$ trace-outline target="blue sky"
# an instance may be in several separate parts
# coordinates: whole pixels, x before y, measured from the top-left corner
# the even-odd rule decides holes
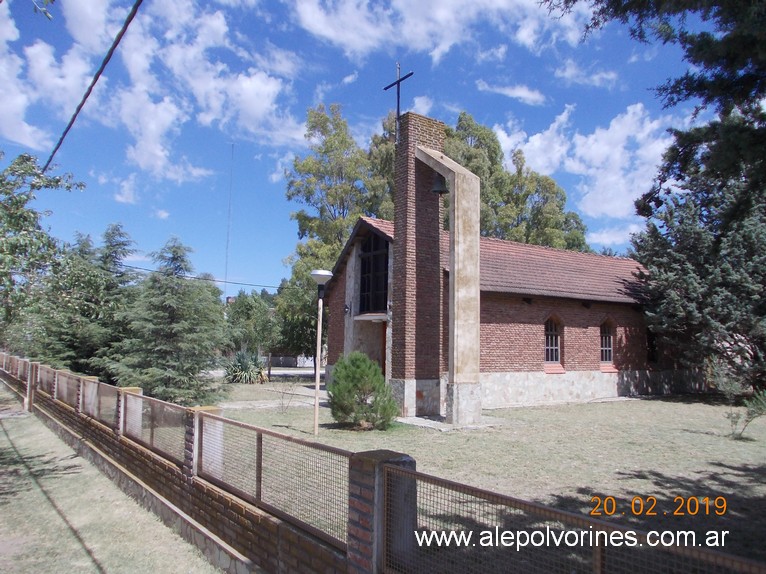
[[[358,142],[366,148],[372,134],[380,132],[381,119],[396,106],[394,90],[381,89],[395,79],[397,61],[403,73],[415,72],[402,86],[402,112],[412,110],[453,125],[463,109],[496,132],[509,161],[514,149],[524,150],[529,167],[553,177],[567,193],[569,208],[578,212],[588,226],[590,246],[625,250],[630,232],[639,230],[643,222],[633,214],[633,200],[648,189],[668,140],[667,128],[689,125],[691,107],[664,109],[651,89],[686,70],[676,47],[640,44],[630,38],[626,27],[614,24],[582,41],[587,8],[562,18],[553,17],[534,0],[332,0],[212,0],[208,2],[145,0],[94,92],[54,160],[56,173],[68,172],[87,185],[83,192],[43,192],[34,207],[52,212],[45,220],[54,236],[72,242],[76,231],[98,239],[110,223],[121,222],[137,244],[133,265],[150,267],[149,256],[174,235],[191,248],[195,271],[231,281],[270,287],[291,274],[284,261],[294,250],[299,237],[289,214],[302,206],[286,201],[284,172],[294,156],[307,154],[304,126],[308,107],[338,102]],[[0,125],[1,169],[20,153],[32,153],[45,162],[133,3],[105,0],[56,0],[50,21],[33,10],[32,0],[5,0],[0,3]],[[230,295],[237,293],[239,285],[220,286]]]

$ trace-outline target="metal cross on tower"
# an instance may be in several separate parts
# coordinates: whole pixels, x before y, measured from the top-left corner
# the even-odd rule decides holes
[[[396,117],[396,144],[399,144],[400,110],[400,87],[402,82],[412,76],[415,73],[411,71],[401,78],[400,73],[400,65],[397,61],[396,68],[397,66],[397,80],[383,88],[385,92],[396,85],[396,96],[397,100]]]

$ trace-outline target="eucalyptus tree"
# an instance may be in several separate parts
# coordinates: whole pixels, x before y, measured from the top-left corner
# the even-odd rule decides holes
[[[446,130],[445,154],[465,166],[481,179],[481,209],[480,218],[482,235],[491,237],[572,250],[589,251],[585,238],[586,227],[576,212],[566,210],[566,193],[552,178],[535,172],[528,166],[521,150],[514,150],[512,157],[512,170],[506,169],[503,151],[496,135],[490,127],[479,125],[467,112],[461,112],[455,128]]]

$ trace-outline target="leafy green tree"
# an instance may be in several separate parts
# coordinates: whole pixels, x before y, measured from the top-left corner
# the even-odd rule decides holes
[[[512,160],[514,170],[510,172],[504,167],[504,154],[496,135],[490,128],[478,124],[467,112],[461,112],[454,130],[448,129],[445,144],[445,153],[481,178],[481,211],[480,218],[482,235],[527,243],[580,251],[590,251],[585,239],[586,227],[577,214],[566,210],[566,193],[552,178],[539,174],[527,167],[522,150],[515,150]]]
[[[286,172],[288,181],[287,198],[305,204],[311,211],[302,209],[290,215],[298,224],[299,238],[317,239],[329,245],[335,245],[339,253],[359,215],[369,215],[370,203],[365,183],[370,173],[368,156],[356,143],[350,134],[347,123],[341,115],[340,105],[331,105],[329,112],[321,104],[314,109],[309,109],[308,113],[306,138],[309,142],[310,153],[305,157],[296,157],[291,171]]]
[[[130,291],[127,287],[133,276],[121,267],[121,259],[130,252],[130,240],[119,225],[112,225],[104,234],[104,245],[96,248],[90,237],[78,234],[73,245],[63,244],[36,288],[32,292],[20,314],[21,318],[9,330],[26,353],[48,364],[108,380],[98,362],[98,358],[107,354],[111,343],[124,338],[125,330],[116,319],[116,311],[127,307]]]
[[[312,269],[332,269],[337,254],[334,246],[325,244],[317,240],[311,240],[298,244],[296,256],[292,260],[292,277],[280,286],[277,296],[277,312],[281,326],[281,335],[280,346],[286,353],[314,358],[315,370],[319,362],[316,356],[317,285],[310,275]],[[326,336],[326,328],[322,336]]]
[[[51,176],[43,174],[34,157],[23,154],[14,159],[0,174],[0,302],[3,310],[0,319],[0,338],[14,320],[19,310],[25,306],[29,296],[47,272],[57,253],[57,241],[41,226],[44,214],[30,207],[39,192],[45,190],[69,190],[83,188],[82,184],[73,182],[71,175]]]
[[[88,361],[95,355],[102,343],[103,333],[99,330],[98,321],[104,307],[108,274],[97,264],[95,247],[89,236],[78,235],[73,246],[65,245],[44,280],[38,310],[43,330],[39,335],[42,354],[39,358],[49,364],[61,366],[76,372],[91,374]]]
[[[394,177],[396,115],[391,111],[382,122],[382,133],[372,135],[368,156],[370,164],[370,176],[366,184],[370,199],[369,210],[370,214],[382,219],[393,220],[394,214],[393,193],[395,184]]]
[[[269,352],[279,339],[279,326],[274,308],[269,304],[270,296],[265,299],[253,292],[248,294],[242,289],[233,302],[227,306],[227,320],[234,349],[238,351],[260,353]]]
[[[172,237],[153,257],[158,269],[150,274],[141,282],[136,302],[125,312],[129,327],[129,337],[115,346],[112,367],[120,386],[141,386],[147,395],[183,404],[198,404],[210,398],[212,390],[211,380],[203,376],[203,372],[213,366],[216,356],[224,341],[225,323],[220,291],[212,281],[186,278],[193,271],[188,255],[191,250]]]
[[[673,131],[673,142],[665,154],[654,185],[636,203],[638,213],[648,218],[645,232],[634,238],[635,255],[649,271],[642,279],[648,294],[648,316],[655,332],[673,342],[686,357],[698,364],[701,358],[724,361],[735,375],[753,386],[764,387],[764,363],[766,355],[764,257],[766,214],[766,113],[763,106],[766,95],[766,34],[763,2],[693,0],[685,3],[668,0],[625,1],[621,0],[595,0],[589,3],[595,9],[588,30],[596,29],[613,20],[627,24],[637,40],[677,44],[683,51],[689,72],[658,87],[658,94],[668,106],[690,101],[698,104],[697,110],[715,114],[707,123]],[[549,7],[571,11],[578,0],[545,0]]]
[[[724,361],[734,376],[754,387],[766,388],[766,248],[766,210],[763,203],[738,220],[723,224],[721,220],[740,196],[732,184],[718,189],[711,185],[707,198],[710,202],[703,208],[699,205],[698,194],[675,194],[664,201],[664,208],[648,221],[646,230],[634,239],[635,256],[646,265],[647,271],[641,278],[648,300],[645,312],[654,331],[672,343],[680,357],[690,365],[698,365],[701,357],[709,357]]]
[[[287,198],[308,206],[290,215],[297,222],[299,238],[306,240],[297,245],[295,256],[290,260],[293,268],[289,283],[279,290],[277,297],[277,312],[282,329],[280,347],[289,354],[314,356],[316,341],[316,285],[310,277],[310,270],[318,268],[331,269],[359,216],[364,215],[378,215],[377,210],[385,207],[392,212],[388,175],[381,166],[386,152],[368,154],[357,145],[351,135],[339,105],[331,105],[329,111],[321,104],[308,111],[306,138],[309,142],[309,154],[295,159],[291,170],[286,173],[288,181]],[[385,135],[376,140],[379,146],[384,146]],[[379,170],[374,174],[371,167],[375,161]]]
[[[138,274],[126,267],[124,261],[135,252],[134,243],[120,223],[109,225],[102,236],[102,244],[96,254],[96,262],[105,278],[102,307],[96,322],[97,351],[89,359],[89,372],[104,381],[114,383],[115,379],[109,369],[109,358],[113,347],[128,337],[129,329],[126,312],[135,302],[138,292]]]

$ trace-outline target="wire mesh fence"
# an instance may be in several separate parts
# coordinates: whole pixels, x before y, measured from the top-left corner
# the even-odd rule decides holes
[[[283,435],[240,422],[205,413],[200,413],[198,448],[198,475],[266,510],[311,532],[337,547],[345,549],[348,515],[348,480],[349,452]]]
[[[37,378],[38,380],[38,389],[43,391],[49,395],[53,396],[57,372],[57,371],[51,367],[43,365],[39,365]]]
[[[16,378],[18,371],[18,364],[19,358],[15,356],[9,356],[7,363],[7,372]]]
[[[185,408],[171,403],[127,392],[124,395],[124,426],[123,431],[126,436],[179,464],[183,464],[185,445]]]
[[[384,471],[385,568],[387,572],[450,572],[472,574],[487,574],[514,571],[534,573],[585,573],[676,574],[693,572],[699,574],[762,573],[766,571],[762,564],[698,547],[702,540],[699,533],[692,540],[686,534],[683,546],[663,547],[644,533],[409,470],[387,466]]]
[[[18,363],[17,372],[17,378],[21,381],[26,383],[29,381],[29,377],[30,361],[26,359],[19,359]]]
[[[66,371],[59,370],[56,377],[55,398],[74,408],[78,408],[78,394],[80,379],[78,376]]]
[[[118,420],[118,389],[112,385],[105,384],[88,378],[82,378],[81,399],[82,412],[87,415],[112,428],[116,427]]]

